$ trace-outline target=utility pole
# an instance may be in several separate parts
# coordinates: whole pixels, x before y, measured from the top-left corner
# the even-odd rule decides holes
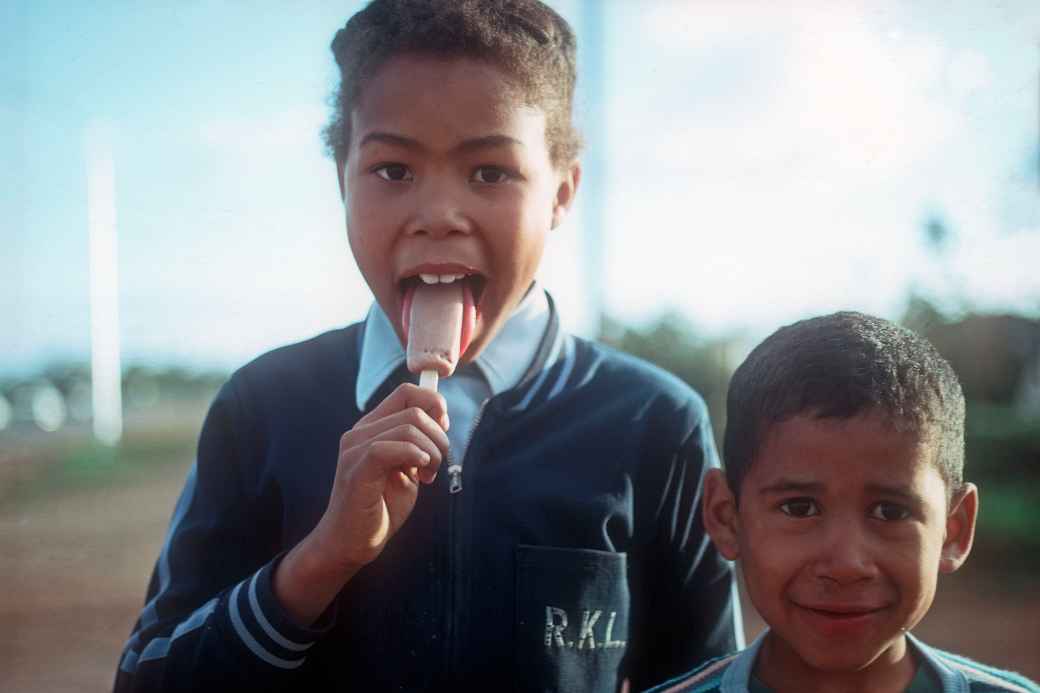
[[[579,59],[584,85],[583,133],[586,145],[583,157],[585,164],[582,173],[582,214],[584,219],[583,242],[584,269],[590,314],[590,338],[596,338],[602,335],[604,327],[605,292],[606,200],[607,189],[606,122],[606,58],[607,51],[606,8],[609,0],[582,0],[581,27],[583,32]]]
[[[122,435],[121,368],[119,326],[118,257],[116,227],[115,178],[110,125],[96,120],[86,127],[84,140],[86,160],[89,248],[92,402],[94,435],[104,445],[117,445]]]

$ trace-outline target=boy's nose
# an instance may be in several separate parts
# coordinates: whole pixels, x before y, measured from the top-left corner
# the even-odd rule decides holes
[[[875,559],[875,552],[869,537],[860,529],[851,529],[847,526],[836,526],[829,529],[826,537],[819,547],[820,551],[814,564],[814,575],[819,579],[842,585],[873,579],[877,574],[878,569]]]

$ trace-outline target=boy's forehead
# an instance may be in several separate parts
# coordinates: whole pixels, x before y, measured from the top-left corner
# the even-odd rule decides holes
[[[928,483],[925,478],[933,475],[941,479],[935,462],[936,448],[934,437],[910,430],[899,430],[882,417],[873,413],[845,419],[821,418],[810,416],[798,416],[773,424],[765,431],[760,448],[749,470],[748,478],[759,484],[769,484],[779,478],[851,483],[858,481],[866,483],[887,480],[905,485]]]

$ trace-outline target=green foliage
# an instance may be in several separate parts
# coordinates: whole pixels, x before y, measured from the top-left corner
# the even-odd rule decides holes
[[[88,489],[128,485],[151,479],[156,475],[172,468],[186,465],[193,457],[198,432],[185,427],[147,432],[129,431],[118,447],[103,446],[84,436],[61,442],[34,445],[28,452],[28,459],[13,459],[9,469],[0,469],[0,504],[10,507],[33,502],[44,497]]]

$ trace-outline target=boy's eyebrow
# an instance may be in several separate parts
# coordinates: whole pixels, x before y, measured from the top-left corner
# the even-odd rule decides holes
[[[824,484],[820,482],[799,481],[794,479],[782,478],[760,489],[759,493],[763,495],[795,492],[810,493],[818,494],[823,492],[825,488]]]
[[[761,495],[792,493],[821,494],[825,489],[824,484],[819,482],[800,481],[795,479],[782,478],[758,490]],[[909,504],[923,505],[923,499],[919,494],[903,486],[877,483],[867,483],[864,488],[869,494],[885,496],[900,499]]]
[[[464,153],[476,150],[524,144],[521,140],[503,134],[493,134],[464,140],[453,148],[453,152]],[[365,135],[359,144],[359,148],[371,143],[382,143],[414,150],[424,150],[425,146],[417,140],[405,136],[383,131],[374,131]]]
[[[903,486],[874,483],[868,483],[865,490],[874,495],[880,495],[898,498],[909,503],[923,504],[923,499],[919,494]]]

